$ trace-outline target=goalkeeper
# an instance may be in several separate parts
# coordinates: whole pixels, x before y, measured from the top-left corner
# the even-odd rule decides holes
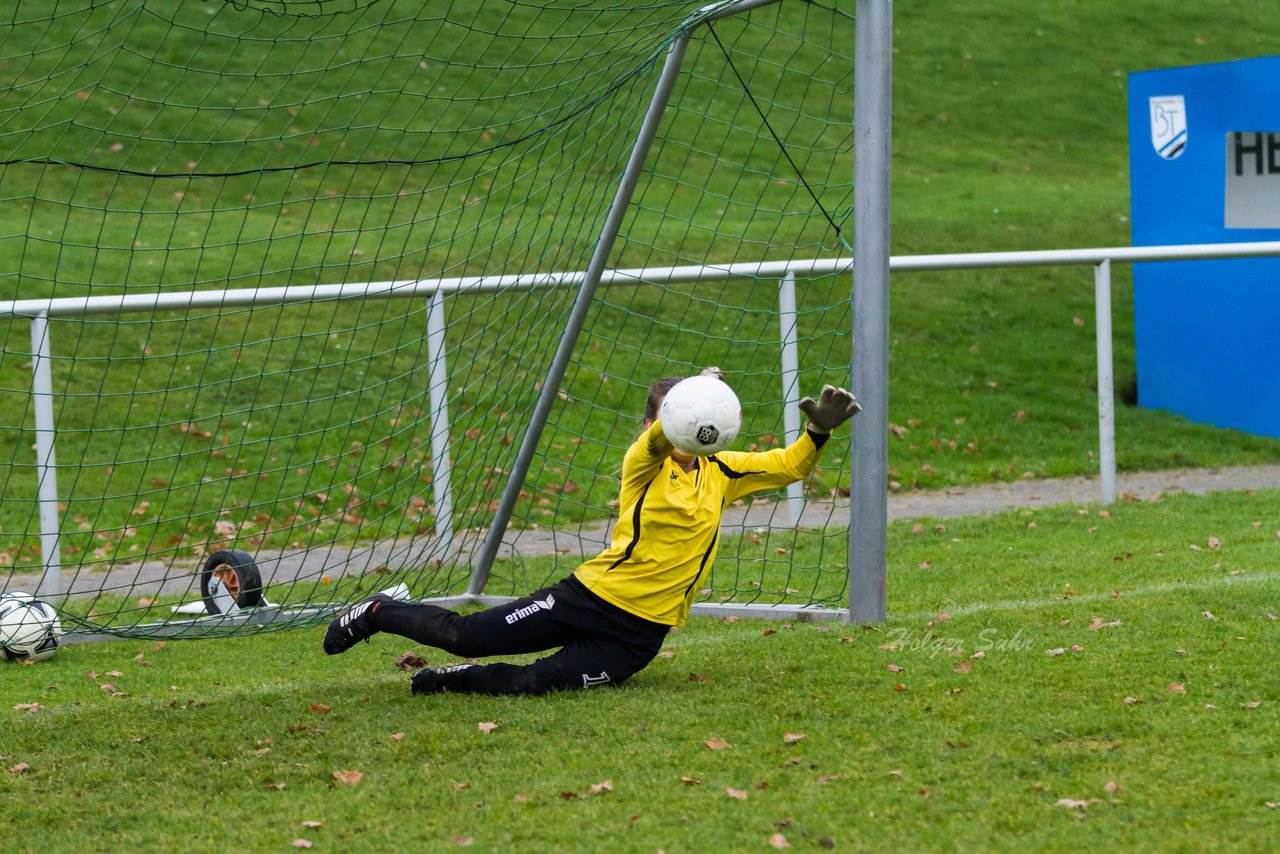
[[[526,665],[464,663],[420,670],[411,678],[413,694],[448,691],[493,694],[540,693],[622,683],[654,659],[671,627],[685,623],[694,597],[715,557],[723,508],[743,496],[799,481],[811,473],[830,432],[861,410],[850,392],[826,385],[817,401],[806,397],[799,405],[809,421],[806,432],[789,447],[756,453],[724,451],[703,458],[677,452],[663,433],[657,416],[667,392],[682,378],[661,379],[648,390],[643,434],[629,447],[622,465],[619,515],[609,548],[579,566],[570,576],[529,596],[465,616],[436,605],[404,603],[381,593],[353,607],[329,624],[323,643],[326,654],[335,655],[379,632],[390,632],[465,658],[533,653],[558,648],[557,652]],[[724,379],[717,368],[702,372]]]

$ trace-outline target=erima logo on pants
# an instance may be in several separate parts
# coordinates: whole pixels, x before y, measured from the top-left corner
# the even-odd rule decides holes
[[[551,610],[555,603],[553,595],[549,595],[545,600],[534,600],[531,605],[519,608],[506,616],[505,620],[507,624],[512,624],[519,620],[536,613],[541,610]]]

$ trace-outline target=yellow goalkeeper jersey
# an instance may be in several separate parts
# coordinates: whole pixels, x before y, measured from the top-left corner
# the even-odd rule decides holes
[[[656,421],[628,450],[623,460],[618,517],[608,549],[578,567],[574,574],[591,592],[628,612],[657,623],[677,626],[685,624],[693,599],[716,556],[722,512],[732,501],[759,491],[780,487],[806,477],[815,467],[825,435],[816,440],[807,430],[796,442],[785,448],[755,453],[726,451],[697,459],[696,469],[686,472],[669,456],[673,448]]]

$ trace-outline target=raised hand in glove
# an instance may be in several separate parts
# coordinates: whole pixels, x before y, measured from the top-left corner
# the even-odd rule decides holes
[[[809,428],[819,433],[828,433],[853,417],[861,408],[853,394],[843,388],[825,385],[817,402],[807,397],[799,402],[799,407],[809,420]]]

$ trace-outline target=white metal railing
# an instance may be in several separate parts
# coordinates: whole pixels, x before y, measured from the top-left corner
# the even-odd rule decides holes
[[[61,596],[57,474],[49,318],[230,307],[262,307],[321,301],[427,298],[427,335],[434,505],[438,535],[446,549],[451,548],[452,522],[444,299],[449,294],[576,288],[583,282],[585,272],[563,272],[336,285],[276,287],[0,301],[0,317],[31,319],[33,409],[35,416],[39,512],[44,569],[37,593],[43,596]],[[900,256],[890,258],[890,271],[903,272],[1077,265],[1094,267],[1097,348],[1100,488],[1102,502],[1107,505],[1116,499],[1110,265],[1118,263],[1280,256],[1280,241],[1268,242]],[[778,279],[782,387],[785,437],[792,442],[800,432],[795,284],[798,276],[817,277],[852,271],[852,257],[737,264],[607,270],[601,275],[600,286],[658,285],[768,278]],[[804,506],[800,484],[788,488],[787,506],[792,524],[797,523]]]

